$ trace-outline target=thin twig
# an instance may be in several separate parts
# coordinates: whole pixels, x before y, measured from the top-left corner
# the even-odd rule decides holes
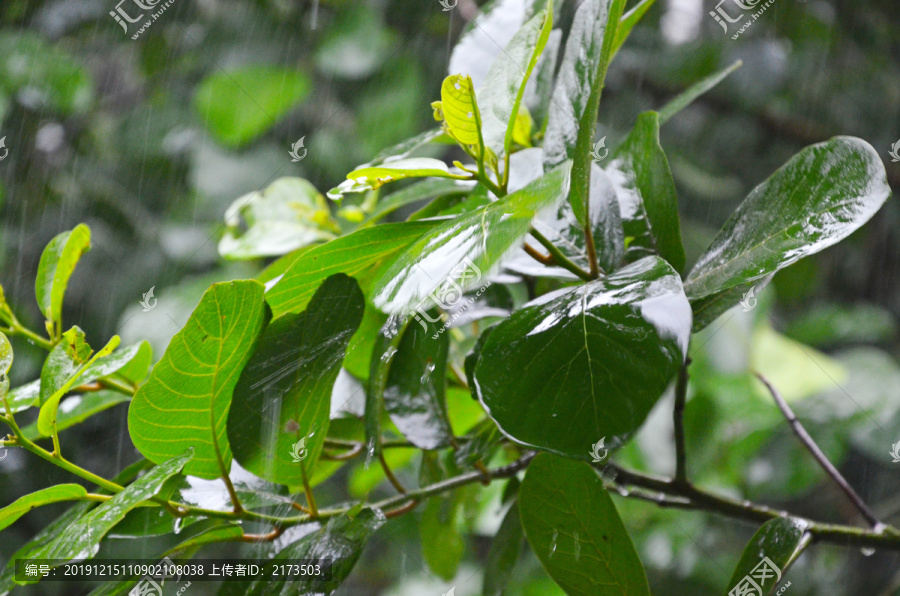
[[[383,451],[379,451],[378,456],[379,461],[387,478],[397,491],[402,494],[407,494],[407,490],[399,481],[393,473],[389,466],[384,458]]]
[[[884,526],[865,503],[853,489],[846,480],[828,459],[802,425],[780,393],[773,387],[765,377],[757,373],[756,375],[769,391],[794,432],[820,465],[848,497],[873,528],[880,528]]]
[[[684,428],[684,414],[687,389],[689,377],[688,368],[691,362],[691,358],[687,358],[685,362],[679,371],[676,387],[675,396],[675,402],[673,412],[674,433],[676,452],[676,468],[674,482],[687,485],[686,456]]]

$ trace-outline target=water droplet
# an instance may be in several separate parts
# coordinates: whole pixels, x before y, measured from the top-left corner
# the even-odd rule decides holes
[[[867,557],[871,556],[875,553],[875,549],[873,548],[862,548],[860,551],[862,555]]]
[[[397,349],[392,347],[391,346],[381,357],[381,361],[384,362],[388,362],[394,355],[397,351]]]
[[[557,548],[558,531],[554,530],[552,535],[551,546],[550,552],[548,558],[552,558]]]
[[[574,543],[573,552],[574,558],[577,563],[580,558],[580,542],[578,532],[573,532]]]
[[[374,437],[370,438],[367,444],[367,452],[365,461],[364,466],[365,469],[368,469],[371,461],[374,456],[375,452],[375,441]]]
[[[426,365],[424,372],[419,381],[424,384],[428,381],[432,373],[435,369],[436,364],[432,361],[429,361]]]
[[[184,519],[182,518],[176,518],[173,528],[173,531],[175,535],[179,534],[182,530],[184,526]]]

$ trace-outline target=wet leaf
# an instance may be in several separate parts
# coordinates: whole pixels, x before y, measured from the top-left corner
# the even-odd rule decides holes
[[[80,485],[74,484],[64,484],[54,486],[25,495],[6,507],[0,508],[0,531],[8,527],[21,517],[37,507],[62,501],[79,500],[87,495],[86,489]]]
[[[612,50],[613,57],[624,44],[634,27],[638,23],[653,4],[655,0],[641,0],[636,5],[621,17],[615,43]]]
[[[461,144],[478,146],[481,136],[479,128],[480,115],[478,106],[476,104],[474,87],[471,78],[456,73],[445,78],[441,88],[441,108],[448,133]]]
[[[450,294],[457,297],[464,291],[482,282],[485,275],[521,244],[538,212],[562,199],[568,188],[570,166],[566,163],[544,175],[525,187],[482,208],[437,226],[413,243],[389,265],[376,281],[372,290],[372,301],[379,309],[392,314],[409,313],[423,304],[426,311],[436,305],[446,305]]]
[[[40,404],[44,403],[81,367],[89,360],[92,350],[85,340],[85,334],[79,327],[74,326],[62,334],[62,339],[50,351],[42,367],[40,387]]]
[[[331,393],[349,342],[362,320],[365,302],[355,280],[341,273],[328,278],[315,293],[304,312],[285,315],[274,320],[263,333],[234,390],[227,426],[228,439],[235,458],[245,468],[260,477],[276,483],[297,486],[303,484],[304,470],[312,469],[319,456],[328,430]]]
[[[540,453],[530,464],[519,492],[519,506],[522,525],[529,544],[551,577],[571,596],[637,596],[650,594],[646,575],[631,539],[599,475],[587,464]]]
[[[381,454],[382,421],[384,410],[384,396],[390,369],[406,330],[410,323],[409,319],[401,320],[397,317],[389,317],[382,327],[376,333],[370,360],[369,374],[366,389],[364,417],[365,442],[366,446],[366,463]]]
[[[522,551],[524,537],[518,504],[514,501],[507,511],[501,524],[492,541],[485,565],[482,596],[503,596]]]
[[[607,443],[623,440],[638,429],[685,359],[691,324],[690,309],[677,273],[659,257],[648,257],[597,281],[549,293],[513,313],[510,318],[498,324],[484,344],[474,370],[474,388],[488,412],[504,433],[522,444],[586,460],[592,444],[605,436]]]
[[[69,279],[82,255],[90,249],[90,230],[85,224],[79,224],[73,230],[59,234],[44,249],[39,263],[35,285],[36,298],[42,314],[47,320],[55,325],[55,329],[61,330],[62,310],[63,301]]]
[[[152,349],[148,341],[141,342],[113,352],[106,356],[99,358],[85,370],[81,377],[81,382],[83,383],[109,377],[113,375],[120,375],[131,381],[143,380],[152,358]]]
[[[442,178],[451,178],[450,169],[443,161],[431,158],[418,157],[399,160],[372,167],[366,167],[352,171],[347,175],[347,179],[338,186],[328,191],[328,197],[332,199],[341,199],[345,193],[354,193],[377,189],[386,183],[409,178],[435,177]]]
[[[128,418],[129,433],[137,449],[151,461],[162,462],[188,447],[194,447],[196,457],[185,466],[185,473],[205,478],[216,478],[229,469],[232,456],[226,433],[226,419],[239,373],[252,353],[266,317],[262,283],[250,280],[215,283],[207,290],[186,324],[173,338],[161,360],[154,368],[148,380],[137,391],[130,406]]]
[[[246,194],[235,200],[225,213],[226,230],[218,246],[219,253],[226,258],[245,259],[267,256],[283,255],[291,251],[314,243],[327,241],[334,237],[337,229],[324,198],[310,183],[301,178],[279,178],[263,190]]]
[[[448,73],[469,73],[477,87],[483,85],[489,69],[502,53],[503,49],[525,22],[528,17],[529,3],[518,0],[497,0],[483,4],[476,17],[466,25],[451,54]]]
[[[229,147],[240,147],[254,140],[263,134],[294,107],[305,99],[309,93],[311,86],[308,76],[300,72],[273,66],[251,66],[226,72],[218,68],[200,83],[194,96],[194,107],[202,120],[216,140]]]
[[[0,376],[5,375],[9,372],[13,362],[13,350],[8,338],[5,334],[0,333]]]
[[[494,62],[487,73],[484,84],[477,93],[478,105],[481,112],[482,135],[485,146],[490,147],[497,156],[509,152],[516,125],[522,126],[517,121],[526,84],[547,42],[553,23],[552,0],[546,8],[533,17],[519,29]],[[442,104],[444,96],[442,89]],[[527,114],[527,109],[522,114]]]
[[[792,561],[798,550],[804,546],[807,522],[796,518],[775,518],[763,524],[747,545],[726,589],[726,593],[739,585],[758,585],[764,594],[769,594],[781,579],[782,573]],[[747,583],[746,576],[751,578],[752,583]]]
[[[338,273],[344,273],[357,279],[376,269],[380,263],[407,247],[416,239],[435,227],[435,222],[406,222],[379,225],[362,229],[313,248],[302,255],[291,265],[280,280],[266,292],[266,299],[275,317],[291,312],[301,312],[321,283],[329,276]],[[364,292],[368,286],[361,282]]]
[[[667,103],[663,108],[659,110],[659,122],[660,126],[664,124],[673,116],[681,111],[692,103],[698,98],[716,86],[729,75],[742,66],[742,61],[738,60],[728,67],[705,78],[692,85],[686,90]]]
[[[680,273],[684,267],[686,259],[681,237],[676,191],[666,156],[659,142],[659,117],[654,111],[640,114],[634,128],[624,142],[615,152],[606,170],[616,189],[626,237],[634,237],[625,256],[632,262],[648,254],[658,254],[669,262]]]
[[[64,560],[90,558],[98,552],[100,541],[126,514],[140,503],[154,497],[169,478],[180,471],[191,459],[193,455],[190,450],[183,454],[166,461],[155,467],[107,501],[95,508],[61,531],[50,542],[29,554],[29,558],[38,559],[57,559]]]
[[[99,413],[119,404],[129,402],[131,398],[118,392],[106,390],[80,395],[70,396],[60,404],[57,414],[55,428],[60,432],[78,424]],[[30,440],[36,440],[43,437],[38,428],[38,424],[35,422],[21,429],[24,436]]]
[[[369,216],[369,221],[376,221],[402,207],[419,201],[441,197],[459,197],[471,191],[474,184],[470,182],[448,179],[431,179],[418,182],[380,199],[376,207]]]
[[[765,278],[802,258],[818,252],[844,239],[870,219],[891,195],[882,159],[867,142],[851,137],[837,137],[826,142],[808,147],[795,156],[764,182],[755,188],[733,214],[691,271],[685,283],[685,290],[692,304],[705,303],[722,292]],[[716,311],[720,314],[736,303],[722,300],[717,303]],[[704,320],[712,320],[712,313],[707,312]]]
[[[449,445],[452,435],[452,431],[448,417],[446,399],[446,371],[449,346],[449,335],[445,333],[437,335],[439,328],[435,323],[419,318],[406,327],[390,367],[384,392],[385,409],[398,429],[408,440],[421,449],[435,449]]]

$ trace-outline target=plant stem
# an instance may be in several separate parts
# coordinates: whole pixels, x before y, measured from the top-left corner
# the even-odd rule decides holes
[[[318,508],[305,470],[305,466],[301,461],[301,470],[303,486],[310,515],[314,518],[318,517]]]
[[[532,228],[530,234],[547,249],[556,264],[570,271],[580,278],[585,281],[592,281],[593,279],[590,274],[579,267],[566,257],[558,248],[536,229]]]
[[[382,450],[379,450],[377,457],[386,476],[390,482],[398,492],[404,495],[408,494],[406,488],[399,481],[393,473],[385,459]]]
[[[676,386],[675,397],[675,402],[673,412],[674,433],[676,452],[676,468],[674,481],[683,484],[687,484],[686,455],[684,428],[684,414],[687,389],[689,377],[688,368],[692,360],[688,357],[682,367],[680,368]]]
[[[805,429],[784,399],[765,377],[757,373],[756,375],[771,393],[776,404],[783,414],[794,432],[820,465],[835,482],[869,523],[875,528],[880,528],[884,526],[836,468],[828,459]]]
[[[0,331],[8,335],[16,335],[24,337],[40,347],[48,351],[52,349],[54,343],[49,340],[45,339],[28,329],[20,325],[17,320],[13,320],[10,327],[0,327]]]

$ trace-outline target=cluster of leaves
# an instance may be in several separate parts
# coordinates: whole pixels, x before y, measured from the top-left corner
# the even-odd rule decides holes
[[[511,503],[488,558],[484,594],[501,594],[525,537],[551,577],[568,594],[648,594],[644,568],[599,474],[591,466],[591,446],[602,439],[611,452],[628,443],[686,362],[691,339],[753,288],[761,289],[777,271],[846,237],[865,223],[890,196],[882,163],[868,143],[841,137],[805,149],[752,191],[688,273],[681,237],[676,191],[659,136],[659,127],[732,69],[702,81],[659,111],[644,112],[602,167],[591,155],[607,67],[653,0],[644,0],[626,14],[624,0],[584,0],[563,43],[552,0],[536,5],[480,83],[459,73],[448,76],[433,107],[439,127],[382,152],[327,193],[355,225],[337,225],[324,198],[305,180],[285,179],[232,205],[219,251],[230,259],[282,255],[255,279],[213,284],[155,366],[147,342],[118,350],[118,336],[94,353],[78,326],[63,331],[62,303],[69,278],[91,241],[85,225],[55,237],[43,254],[37,274],[36,297],[46,321],[46,339],[23,327],[3,300],[0,313],[7,334],[25,336],[50,350],[37,381],[9,391],[5,375],[0,390],[11,435],[6,440],[101,486],[96,494],[72,483],[32,493],[0,510],[1,529],[38,505],[83,500],[13,557],[70,559],[94,556],[107,535],[197,525],[188,538],[162,555],[191,556],[205,544],[282,536],[278,558],[332,557],[335,563],[332,579],[306,588],[330,594],[350,572],[368,538],[390,517],[427,498],[422,521],[425,559],[440,577],[453,577],[462,552],[461,539],[438,542],[433,536],[452,535],[461,493],[441,494],[442,480],[508,477],[486,466],[496,461],[527,470],[523,481],[510,481],[503,499]],[[127,430],[144,459],[109,482],[62,458],[59,432],[122,401],[130,401]],[[319,510],[312,491],[358,453],[378,462],[401,494],[395,500]],[[777,520],[762,527],[735,571],[735,583],[757,564],[759,551],[785,569],[800,547],[804,529],[794,520]],[[418,489],[408,491],[390,471],[390,450],[398,443],[423,452]],[[232,508],[211,510],[190,501],[191,479],[222,479]],[[447,162],[420,154],[446,143],[458,145],[468,161]],[[380,223],[385,216],[415,203],[424,205],[402,222]],[[38,408],[36,424],[19,429],[13,416]],[[12,364],[12,349],[0,335],[3,375]],[[245,594],[268,593],[280,587],[260,582],[244,586]],[[380,197],[382,185],[419,178],[398,191]],[[292,537],[291,530],[319,521],[320,530]],[[335,403],[357,391],[365,396],[363,404]],[[10,566],[0,578],[0,592],[13,581]],[[251,524],[265,526],[272,535],[246,532]],[[52,452],[34,443],[52,438]],[[469,393],[477,402],[450,398]],[[307,451],[298,463],[297,444]]]

